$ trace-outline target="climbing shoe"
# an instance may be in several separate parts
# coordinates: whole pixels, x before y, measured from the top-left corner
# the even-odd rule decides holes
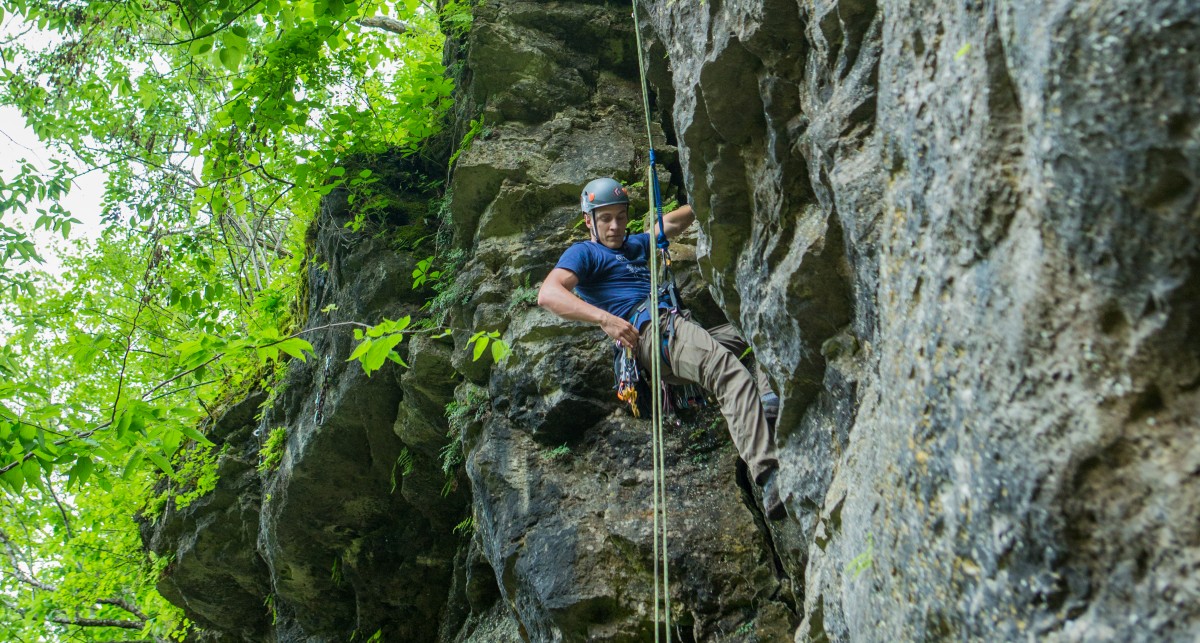
[[[786,517],[787,513],[779,492],[777,470],[771,470],[764,482],[762,488],[762,499],[764,515],[771,521],[776,521],[781,520]]]
[[[761,396],[761,402],[765,417],[770,427],[774,428],[779,412],[780,400],[777,394],[773,392],[769,392]]]

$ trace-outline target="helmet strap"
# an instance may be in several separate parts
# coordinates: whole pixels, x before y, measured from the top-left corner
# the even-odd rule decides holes
[[[598,232],[595,226],[595,217],[594,212],[585,214],[585,218],[588,222],[589,230],[592,236],[592,241],[599,243],[600,239]]]

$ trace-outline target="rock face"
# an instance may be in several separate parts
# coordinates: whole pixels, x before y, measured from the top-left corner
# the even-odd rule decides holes
[[[676,251],[697,317],[741,328],[784,401],[777,434],[790,519],[767,527],[723,426],[711,410],[687,414],[668,430],[672,612],[679,640],[1190,639],[1200,636],[1200,172],[1200,10],[1194,2],[946,2],[658,0],[640,5],[652,95],[653,134],[666,195],[695,204],[699,223]],[[533,291],[569,242],[585,237],[575,206],[581,184],[598,175],[641,182],[647,158],[630,8],[602,3],[490,0],[476,8],[473,28],[451,51],[465,57],[456,136],[475,118],[485,124],[447,179],[440,255],[449,273],[435,307],[455,339],[405,341],[406,370],[389,366],[369,379],[345,360],[353,345],[348,330],[330,327],[313,341],[319,359],[293,365],[270,410],[253,420],[262,395],[230,408],[213,433],[228,447],[215,492],[145,529],[149,547],[176,557],[159,587],[215,636],[237,640],[347,640],[375,633],[390,641],[622,641],[654,639],[648,423],[634,419],[612,399],[609,350],[598,330],[559,319],[533,306]],[[369,234],[347,234],[345,204],[327,200],[314,247],[306,327],[415,314],[432,292],[409,289],[411,268],[433,248],[420,245],[434,195],[413,192],[405,163],[385,163],[397,207]],[[466,339],[477,331],[499,331],[514,351],[504,362],[472,361]],[[278,425],[289,432],[282,467],[261,476],[254,468],[260,443]]]
[[[1198,171],[1200,162],[1197,48],[1200,12],[1194,2],[1074,2],[881,3],[859,1],[655,3],[648,9],[663,56],[655,80],[669,95],[686,186],[701,211],[701,264],[719,303],[746,333],[784,396],[783,473],[800,537],[787,540],[789,571],[804,589],[803,623],[796,638],[919,640],[933,638],[1193,638],[1200,629],[1196,567],[1200,445],[1196,438],[1200,348]]]

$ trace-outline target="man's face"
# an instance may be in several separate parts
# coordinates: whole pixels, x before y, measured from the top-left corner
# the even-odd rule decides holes
[[[590,230],[594,224],[593,236],[599,236],[595,240],[609,248],[618,249],[623,245],[628,218],[628,205],[608,205],[597,207],[592,214],[592,222],[587,221],[587,215],[585,215],[585,224],[589,225]]]

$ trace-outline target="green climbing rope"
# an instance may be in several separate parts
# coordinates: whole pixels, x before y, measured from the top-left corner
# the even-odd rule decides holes
[[[651,359],[653,493],[653,522],[655,602],[654,608],[655,630],[655,642],[659,641],[658,622],[663,621],[666,641],[670,643],[671,619],[669,584],[669,557],[667,551],[667,523],[663,415],[663,390],[661,373],[659,295],[657,254],[652,249],[649,253],[651,330],[649,339],[652,343]],[[658,233],[658,248],[665,252],[665,230],[663,223],[662,203],[657,181],[648,88],[646,79],[641,32],[636,3],[633,2],[633,13],[647,138],[649,147],[649,163],[647,171],[647,183],[650,194],[650,202],[654,204]]]

